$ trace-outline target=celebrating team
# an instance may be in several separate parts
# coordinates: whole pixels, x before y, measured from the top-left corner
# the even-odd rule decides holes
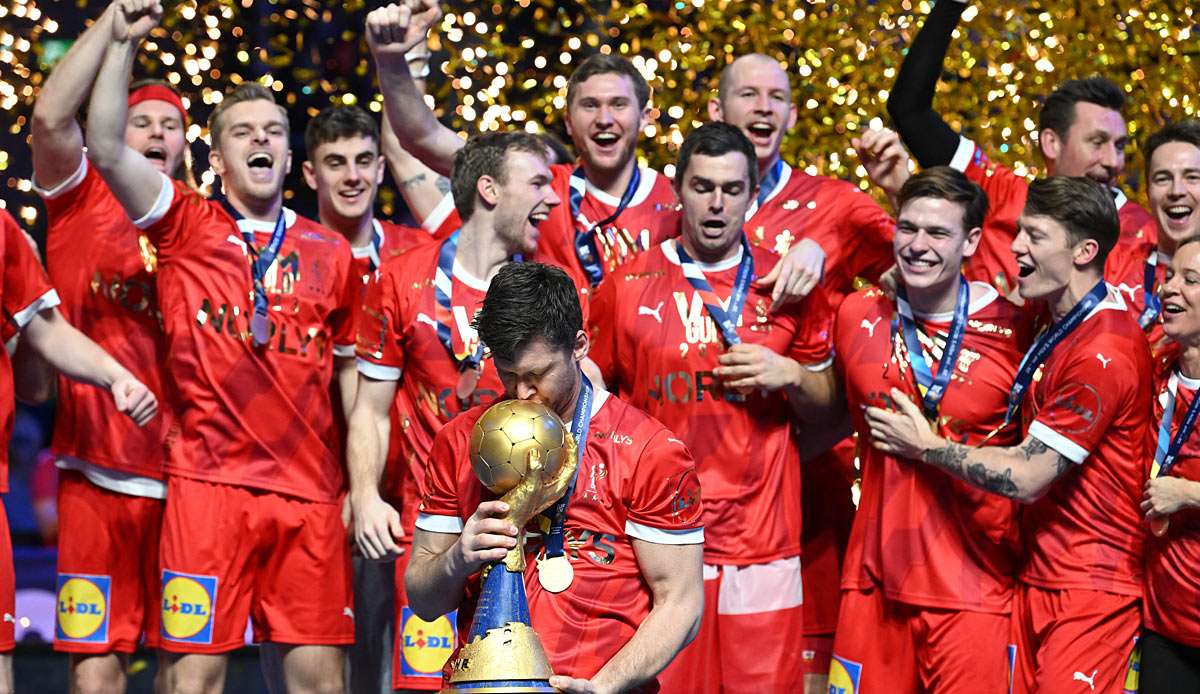
[[[672,180],[636,160],[651,90],[629,61],[603,53],[586,58],[569,78],[563,119],[579,160],[564,160],[550,139],[516,131],[462,138],[438,122],[423,97],[427,34],[441,16],[434,0],[386,6],[368,13],[365,32],[385,102],[385,129],[358,107],[329,107],[308,123],[303,174],[317,196],[319,222],[284,207],[283,180],[291,164],[288,113],[263,86],[241,83],[223,96],[207,122],[220,193],[207,200],[190,185],[186,100],[163,82],[129,82],[139,44],[163,16],[155,0],[117,0],[75,43],[44,85],[32,118],[33,177],[48,210],[47,275],[13,220],[1,214],[3,275],[5,403],[59,391],[53,448],[61,471],[56,649],[70,654],[72,692],[124,691],[127,656],[141,645],[159,650],[164,691],[218,692],[249,620],[270,682],[291,692],[343,692],[347,648],[353,691],[439,690],[445,662],[474,611],[480,567],[503,557],[525,531],[531,616],[564,692],[787,692],[1132,691],[1200,690],[1200,444],[1191,440],[1200,398],[1200,122],[1172,123],[1145,141],[1147,212],[1119,189],[1127,140],[1122,91],[1101,77],[1064,82],[1042,105],[1038,141],[1049,176],[1028,182],[955,133],[931,108],[938,74],[964,2],[938,0],[913,42],[887,105],[897,130],[868,131],[852,142],[871,178],[893,202],[895,219],[851,183],[808,174],[780,158],[780,145],[797,120],[788,75],[771,57],[746,54],[724,66],[706,123],[684,138]],[[466,462],[470,429],[491,403],[506,397],[537,400],[583,428],[561,536],[513,526]],[[422,229],[375,219],[373,200],[388,163]],[[1,546],[0,599],[13,612],[11,550]],[[566,559],[567,586],[540,583],[538,565]],[[13,650],[12,619],[0,626],[0,650]],[[925,169],[911,174],[909,149]]]

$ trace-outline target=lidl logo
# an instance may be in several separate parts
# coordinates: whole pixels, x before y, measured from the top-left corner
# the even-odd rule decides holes
[[[402,607],[401,643],[401,671],[404,676],[433,677],[440,678],[445,664],[453,653],[456,639],[454,627],[456,616],[456,611],[440,617],[432,622],[427,622],[418,617],[407,607]]]
[[[59,573],[57,579],[56,636],[57,640],[81,643],[108,643],[111,584],[111,576],[68,574]]]
[[[213,617],[217,596],[217,578],[213,576],[194,575],[164,570],[162,577],[162,637],[173,641],[200,644],[212,644]]]
[[[859,687],[862,668],[861,664],[834,654],[832,657],[828,685],[828,694],[856,694]]]

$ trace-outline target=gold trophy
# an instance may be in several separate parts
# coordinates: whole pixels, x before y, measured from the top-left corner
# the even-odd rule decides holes
[[[543,647],[531,626],[524,581],[524,525],[563,496],[579,462],[576,443],[560,418],[545,406],[531,401],[509,400],[493,404],[476,423],[471,433],[469,455],[471,466],[482,483],[510,507],[506,519],[518,528],[517,544],[502,561],[486,566],[481,573],[482,588],[469,636],[449,662],[449,685],[442,693],[467,694],[557,692],[547,681],[553,674]]]

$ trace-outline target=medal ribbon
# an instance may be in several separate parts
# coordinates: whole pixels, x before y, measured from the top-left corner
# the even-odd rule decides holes
[[[1182,448],[1194,430],[1197,420],[1200,416],[1200,397],[1194,396],[1188,408],[1183,421],[1175,435],[1171,437],[1171,427],[1173,421],[1179,377],[1177,372],[1173,372],[1168,380],[1167,401],[1158,431],[1157,442],[1151,479],[1168,475],[1175,464]]]
[[[641,176],[641,168],[635,165],[630,181],[615,210],[611,215],[594,224],[590,223],[580,212],[581,206],[587,191],[587,179],[582,167],[576,167],[569,180],[569,201],[572,218],[576,223],[574,242],[577,255],[592,287],[597,286],[603,277],[603,272],[595,241],[595,234],[620,216],[630,204],[640,184]]]
[[[925,359],[918,337],[915,319],[903,285],[897,285],[897,305],[902,332],[918,390],[922,398],[922,408],[926,417],[933,421],[937,419],[941,402],[956,366],[964,337],[969,305],[969,287],[967,281],[960,274],[955,308],[947,339],[935,377]]]
[[[764,175],[762,179],[759,183],[759,190],[755,201],[747,211],[745,217],[748,222],[757,211],[774,193],[779,184],[786,165],[784,163],[782,159],[778,159],[775,163]]]
[[[467,341],[455,328],[458,324],[454,321],[452,309],[452,274],[460,230],[456,230],[443,241],[440,248],[434,286],[436,302],[435,312],[439,339],[456,364],[460,372],[469,369],[476,369],[481,362],[484,350],[482,343],[478,344],[473,353],[468,350]]]
[[[999,429],[1008,426],[1021,404],[1025,393],[1036,371],[1057,345],[1079,326],[1095,306],[1107,296],[1107,286],[1102,278],[1061,320],[1039,335],[1022,359],[1013,385],[1010,391],[1004,422]]]
[[[754,277],[754,263],[752,253],[744,233],[741,240],[742,248],[742,256],[728,304],[728,311],[722,308],[719,298],[714,291],[700,268],[687,254],[681,242],[676,241],[676,249],[685,278],[699,294],[709,315],[720,330],[727,346],[731,346],[742,343],[740,337],[737,333],[737,322],[744,308],[750,284]]]
[[[581,388],[576,404],[571,425],[571,432],[577,444],[578,461],[570,482],[564,494],[553,506],[550,530],[544,541],[545,554],[547,558],[562,556],[564,552],[564,529],[569,501],[574,491],[585,452],[590,422],[594,391],[592,385],[586,376],[580,370]]]
[[[1161,300],[1155,289],[1158,252],[1154,250],[1145,261],[1143,289],[1144,299],[1144,309],[1138,319],[1139,326],[1144,330],[1151,326],[1161,313]]]
[[[383,232],[382,227],[377,220],[372,220],[373,231],[368,248],[369,269],[373,272],[379,268],[382,263],[380,253],[383,240]]]
[[[268,311],[268,302],[264,282],[266,272],[275,261],[286,235],[286,224],[284,211],[281,207],[268,245],[260,251],[255,242],[254,232],[243,230],[240,225],[237,226],[250,254],[255,258],[251,265],[254,299],[254,320],[267,321]],[[245,218],[229,202],[222,198],[221,203],[237,223]],[[254,334],[255,345],[264,344],[266,340],[260,341],[260,335]]]

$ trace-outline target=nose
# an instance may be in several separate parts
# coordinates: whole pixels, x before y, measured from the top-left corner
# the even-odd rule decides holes
[[[710,194],[709,205],[710,210],[714,212],[719,212],[723,210],[724,206],[724,193],[719,187],[714,189],[712,193]]]
[[[543,199],[544,204],[551,208],[559,206],[562,202],[561,198],[551,185],[547,187],[548,192],[547,196]]]
[[[1110,175],[1115,177],[1121,167],[1123,160],[1123,154],[1115,143],[1110,143],[1102,147],[1100,163]]]
[[[604,126],[612,124],[614,122],[612,109],[607,105],[602,105],[598,108],[595,124],[599,126]]]
[[[252,132],[252,138],[255,143],[265,143],[269,141],[268,134],[265,127],[255,127]]]
[[[1176,198],[1184,196],[1187,191],[1185,182],[1181,176],[1173,176],[1172,175],[1168,192],[1169,197]]]
[[[1017,256],[1024,255],[1027,251],[1027,245],[1028,239],[1025,231],[1021,230],[1016,235],[1010,246],[1010,250]]]
[[[155,120],[150,120],[150,136],[158,139],[162,139],[164,133],[164,129],[161,123]]]
[[[519,380],[516,385],[516,390],[515,394],[518,399],[523,400],[530,400],[534,398],[538,392],[535,384],[530,381],[524,380]]]
[[[757,94],[754,107],[757,112],[771,112],[769,96],[766,92]]]

